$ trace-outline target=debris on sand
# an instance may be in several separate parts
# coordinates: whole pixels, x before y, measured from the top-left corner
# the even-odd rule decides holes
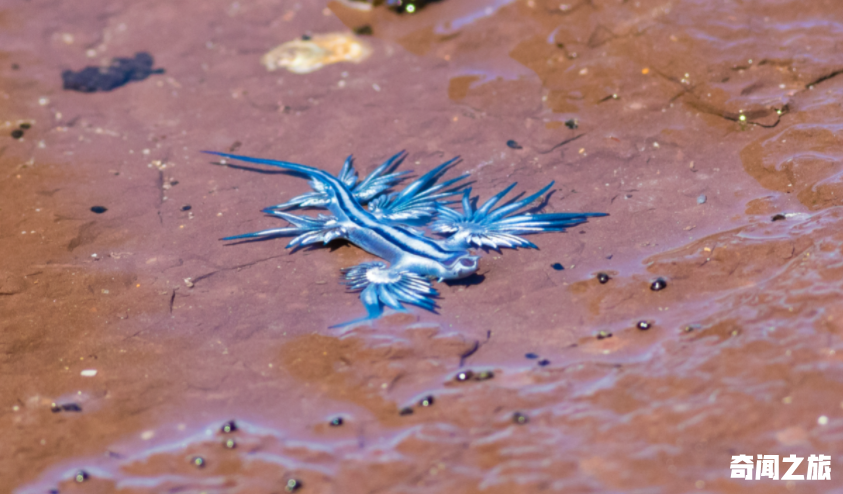
[[[363,41],[351,33],[328,33],[310,36],[306,39],[297,39],[284,43],[265,54],[261,59],[261,63],[270,71],[284,68],[293,73],[304,74],[318,70],[324,66],[339,62],[349,62],[358,63],[369,57],[372,49]]]

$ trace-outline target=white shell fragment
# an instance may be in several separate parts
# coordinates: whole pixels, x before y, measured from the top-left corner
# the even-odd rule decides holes
[[[315,71],[326,65],[344,61],[358,63],[368,58],[371,53],[371,48],[364,42],[351,33],[328,33],[319,35],[313,35],[309,40],[299,39],[289,41],[273,49],[261,58],[261,62],[270,72],[282,68],[294,73],[303,74]]]
[[[80,372],[80,375],[84,377],[93,377],[97,375],[97,370],[93,369],[85,369]]]

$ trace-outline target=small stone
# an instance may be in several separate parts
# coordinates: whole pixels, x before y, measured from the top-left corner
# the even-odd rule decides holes
[[[470,370],[465,370],[467,371],[463,371],[459,372],[455,377],[455,381],[462,382],[470,380],[474,375],[474,373]]]
[[[515,412],[513,415],[513,422],[520,425],[526,424],[529,420],[529,418],[524,414],[520,412]]]
[[[77,483],[81,483],[86,481],[90,478],[89,474],[85,471],[84,470],[80,470],[75,473],[74,478],[74,479]]]
[[[649,330],[651,327],[651,323],[647,321],[643,320],[637,323],[637,328],[641,330]]]
[[[183,206],[179,209],[182,211],[188,211],[192,209],[192,206],[188,204]]]
[[[597,339],[600,340],[612,337],[612,333],[605,331],[599,331],[596,336]]]
[[[537,359],[539,356],[535,353],[530,352],[525,354],[525,357],[529,359]]]
[[[697,199],[697,204],[701,204],[700,205],[705,203],[707,199],[706,195],[699,195]]]
[[[20,129],[27,130],[31,128],[31,123],[27,122],[24,122],[19,125]]]
[[[344,421],[342,417],[336,417],[332,419],[331,419],[329,423],[330,426],[334,427],[338,427],[343,425]]]
[[[101,214],[107,211],[107,208],[103,206],[94,206],[90,208],[91,211],[97,214]]]
[[[403,416],[410,415],[414,413],[413,409],[409,407],[404,407],[399,411],[399,415]]]
[[[475,376],[475,380],[480,381],[488,380],[493,378],[494,376],[494,372],[489,370],[485,371],[481,371]]]
[[[428,407],[433,405],[434,403],[434,397],[431,395],[420,400],[419,405],[423,407]]]
[[[288,492],[294,492],[300,489],[303,485],[303,484],[300,480],[294,479],[289,479],[286,483],[285,490]]]
[[[20,129],[16,129],[11,132],[11,136],[15,139],[21,139],[24,135],[24,131]]]
[[[231,420],[222,425],[222,426],[220,430],[224,433],[231,433],[237,431],[238,429],[236,425],[235,421]]]
[[[663,278],[659,278],[652,282],[650,289],[653,291],[659,291],[665,289],[667,286],[667,282]]]
[[[601,272],[602,273],[598,273],[597,278],[600,284],[606,284],[611,278],[608,274]]]
[[[568,128],[573,130],[578,128],[578,121],[575,119],[570,119],[566,121],[565,120],[565,124]]]
[[[73,412],[82,412],[82,409],[80,405],[76,403],[67,403],[61,405],[61,409],[64,411]]]
[[[555,270],[560,271],[564,270],[564,266],[560,263],[555,263],[550,266]]]
[[[373,30],[371,26],[369,25],[363,25],[354,29],[355,34],[363,36],[373,35]]]
[[[191,459],[191,463],[198,468],[204,468],[206,465],[204,458],[197,456]]]
[[[51,406],[51,412],[53,413],[57,413],[62,411],[62,407],[59,405],[55,403],[52,403]]]
[[[516,141],[514,140],[508,140],[506,143],[507,146],[511,148],[516,150],[524,148]]]
[[[771,221],[775,222],[776,221],[781,221],[786,219],[785,215],[781,214],[777,214],[772,217]]]
[[[538,365],[543,367],[549,365],[551,362],[547,359],[543,359],[539,361],[538,360]]]

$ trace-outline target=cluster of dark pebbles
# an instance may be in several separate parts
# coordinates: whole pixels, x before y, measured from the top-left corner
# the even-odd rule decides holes
[[[24,123],[19,124],[19,127],[11,132],[11,137],[15,139],[20,139],[24,137],[25,131],[31,128],[31,124],[27,122],[22,122]]]
[[[140,81],[154,74],[163,74],[164,69],[153,69],[153,58],[149,53],[142,52],[136,54],[134,58],[114,58],[108,67],[89,66],[77,72],[67,70],[62,73],[63,85],[64,89],[88,93],[100,91],[111,91],[133,81]]]

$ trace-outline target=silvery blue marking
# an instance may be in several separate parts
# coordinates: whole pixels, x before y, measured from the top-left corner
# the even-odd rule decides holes
[[[400,192],[392,193],[388,190],[403,180],[408,172],[392,172],[407,157],[404,151],[393,156],[359,183],[350,156],[337,177],[319,169],[295,163],[207,151],[206,153],[247,162],[279,167],[310,178],[313,191],[263,210],[267,214],[286,220],[291,226],[226,237],[221,240],[243,240],[295,236],[286,247],[295,248],[341,238],[388,262],[367,262],[343,270],[349,290],[360,292],[360,298],[369,315],[336,326],[342,326],[379,317],[386,306],[399,311],[405,311],[404,302],[435,311],[438,292],[430,285],[433,279],[440,281],[463,278],[477,272],[479,256],[471,255],[468,249],[538,248],[520,235],[557,231],[583,223],[590,217],[606,216],[604,213],[560,213],[530,214],[523,212],[553,186],[552,182],[535,194],[495,207],[517,184],[512,184],[475,210],[468,183],[460,183],[468,174],[437,184],[438,179],[460,159],[454,158],[416,179]],[[332,215],[298,216],[280,209],[318,207],[327,209]],[[462,193],[461,213],[449,207],[449,198]],[[426,227],[446,238],[431,239],[415,227]]]

